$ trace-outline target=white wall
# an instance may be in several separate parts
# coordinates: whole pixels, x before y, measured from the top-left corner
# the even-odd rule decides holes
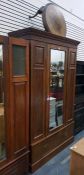
[[[6,34],[9,31],[16,30],[20,28],[26,27],[30,25],[32,25],[32,21],[34,22],[37,18],[33,19],[35,20],[30,21],[28,20],[28,16],[34,14],[37,10],[37,9],[46,4],[52,1],[48,0],[30,0],[0,0],[0,27],[3,28],[3,31],[5,34],[5,30],[4,29],[7,29]],[[69,11],[71,11],[72,10],[75,15],[77,15],[79,11],[77,7],[76,9],[75,7],[75,3],[78,8],[79,3],[79,0],[75,1],[77,0],[53,0],[53,2],[55,2],[62,7],[63,7]],[[71,14],[65,10],[61,8],[60,9],[64,15],[66,21],[79,27],[83,29],[84,29],[84,21],[78,18],[72,14]],[[79,7],[81,15],[82,15],[82,11],[83,7],[81,4],[82,7],[80,9],[80,5]],[[41,27],[42,27],[42,23],[41,22]],[[30,3],[30,8],[29,6]],[[34,9],[33,7],[34,4]],[[13,30],[12,28],[13,25]],[[82,1],[84,0],[80,0]],[[32,3],[32,7],[31,5]],[[41,17],[40,20],[41,21]]]
[[[30,1],[31,3],[32,4],[36,6],[38,6],[38,8],[39,8],[44,5],[48,3],[53,2],[60,6],[60,7],[63,7],[59,9],[61,9],[62,13],[63,13],[66,20],[67,21],[76,25],[84,29],[84,19],[83,21],[84,17],[84,7],[83,9],[84,5],[84,0],[81,0],[81,4],[80,5],[80,0],[38,0],[40,1],[36,0],[32,0]],[[29,0],[24,0],[27,2],[29,2]],[[64,8],[64,10],[62,9],[62,8]],[[78,15],[78,19],[77,17]],[[68,11],[70,12],[67,12]],[[71,13],[73,14],[70,14]]]
[[[75,1],[77,0],[52,0],[52,2],[56,3],[58,5],[63,8],[64,8],[64,10],[60,8],[62,10],[66,20],[67,21],[73,24],[78,26],[83,29],[84,29],[84,10],[83,6],[84,8],[83,4],[84,6],[84,1],[82,0],[81,1],[81,5],[79,0]]]
[[[67,10],[71,12],[81,18],[84,19],[84,0],[53,0],[53,1]]]
[[[51,0],[13,0],[0,0],[0,35],[8,35],[8,32],[13,31],[31,26],[44,30],[41,15],[39,15],[33,19],[31,20],[29,20],[29,15],[34,15],[40,7],[46,4],[51,2]],[[60,9],[64,16],[66,22],[67,28],[67,37],[77,40],[78,40],[81,42],[78,48],[77,59],[80,60],[84,60],[84,21],[78,18],[72,14],[65,10],[68,10],[73,12],[73,13],[77,12],[78,13],[77,9],[76,7],[75,9],[75,5],[74,1],[75,1],[77,6],[78,7],[79,0],[76,1],[77,0],[72,1],[73,0],[53,0],[53,2],[57,3],[60,7],[61,5]],[[83,10],[83,7],[82,8]],[[64,8],[66,9],[63,9]]]
[[[51,0],[56,3],[60,6],[71,12],[81,18],[84,19],[84,0]],[[39,8],[42,4],[45,4],[52,1],[48,0],[31,0],[30,3],[34,5],[37,5],[37,3]],[[29,2],[29,0],[24,0],[27,2]]]

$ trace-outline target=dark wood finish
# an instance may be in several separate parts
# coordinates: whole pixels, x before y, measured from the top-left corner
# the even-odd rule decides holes
[[[43,43],[36,42],[32,41],[31,44],[31,108],[31,120],[30,118],[31,124],[31,141],[34,142],[39,139],[43,138],[45,134],[45,103],[46,103],[45,99],[46,93],[45,78],[46,62],[46,51],[47,49],[45,44]]]
[[[42,161],[40,160],[46,158],[49,153],[50,155],[50,152],[54,152],[58,149],[59,149],[62,143],[63,142],[67,142],[67,140],[71,138],[73,134],[73,123],[70,124],[66,126],[61,128],[60,131],[59,133],[59,131],[55,131],[53,135],[50,135],[46,138],[45,138],[39,142],[33,144],[32,155],[32,160],[33,164],[38,162],[39,161],[37,160]],[[37,153],[38,150],[38,155]],[[41,147],[40,145],[41,143]]]
[[[68,145],[72,143],[70,142],[73,142],[73,138],[74,140],[73,135],[71,138],[67,139],[68,140],[63,143],[64,144],[59,145],[61,146],[56,149],[50,152],[48,153],[50,154],[48,154],[44,157],[34,164],[31,164],[30,169],[30,171],[34,172],[40,167],[48,161],[54,156],[61,151]]]
[[[76,88],[75,105],[74,114],[75,124],[74,133],[76,134],[84,129],[84,61],[77,61],[76,64],[77,65],[76,68],[77,66],[76,71],[76,85],[75,90]]]
[[[71,122],[69,121],[73,120],[74,108],[74,104],[75,98],[74,93],[75,95],[75,89],[76,75],[75,77],[76,73],[76,58],[75,60],[76,56],[76,49],[70,48],[69,51],[69,57],[68,70],[67,85],[67,111],[66,109],[67,113],[66,117],[67,115],[66,122]]]
[[[23,154],[25,155],[19,157],[18,159],[12,160],[5,164],[5,166],[2,166],[0,169],[0,175],[9,175],[7,174],[14,175],[21,175],[29,173],[28,172],[29,157],[27,154]]]
[[[13,155],[15,152],[15,155],[24,153],[24,151],[27,151],[28,147],[29,138],[28,134],[29,132],[28,128],[29,128],[28,116],[29,96],[29,82],[28,84],[29,78],[29,71],[28,54],[28,42],[22,39],[18,39],[20,40],[14,38],[10,38],[9,42],[10,42],[10,76],[10,85],[11,83],[10,89],[11,87],[10,94],[11,92],[10,96],[12,97],[11,108],[11,118],[14,128],[13,126],[12,133],[12,142],[13,144],[11,149]],[[13,71],[12,65],[13,67],[12,59],[13,51],[12,49],[13,45],[20,46],[22,46],[26,48],[26,74],[21,76],[16,76],[12,74],[12,69]],[[19,130],[18,132],[18,128],[20,128]]]
[[[14,146],[15,154],[19,153],[19,151],[21,151],[25,150],[27,144],[26,137],[26,122],[27,122],[25,117],[24,117],[26,114],[26,92],[27,94],[26,89],[26,83],[22,82],[20,83],[14,83],[14,99],[13,97],[14,101],[14,139],[15,137],[14,142],[15,142]]]
[[[61,46],[64,45],[62,46],[66,45],[64,46],[69,47],[73,45],[73,48],[77,48],[76,47],[80,42],[69,38],[63,37],[57,35],[51,34],[48,32],[40,30],[33,28],[30,27],[30,28],[21,29],[17,31],[11,32],[10,31],[9,36],[18,37],[22,38],[29,39],[37,40],[37,36],[38,37],[38,41],[43,41],[45,43],[50,43],[55,44],[53,43],[57,44],[56,43]]]
[[[8,175],[8,174],[12,175],[16,174],[17,175],[23,175],[23,174],[28,172],[29,162],[29,44],[26,40],[22,39],[18,39],[5,37],[0,36],[0,43],[3,44],[3,49],[4,69],[4,77],[5,97],[5,125],[6,145],[6,159],[2,161],[0,161],[0,174],[3,175]],[[13,50],[13,45],[26,47],[25,48],[26,54],[25,53],[26,59],[26,74],[23,76],[13,76],[12,72],[13,64],[12,66]]]
[[[30,161],[30,167],[31,171],[35,171],[38,168],[45,162],[48,160],[67,145],[73,140],[73,131],[74,127],[73,108],[74,98],[75,88],[75,84],[76,56],[76,52],[77,46],[80,42],[73,40],[63,37],[62,37],[35,29],[31,28],[28,29],[25,29],[10,33],[9,32],[9,36],[20,37],[21,37],[29,41],[30,47],[30,101]],[[51,47],[55,49],[62,50],[66,51],[65,52],[65,67],[64,88],[64,98],[63,96],[64,104],[63,110],[64,118],[63,125],[50,131],[49,130],[49,111],[47,99],[48,99],[49,91],[49,82],[50,60],[50,52],[49,50]]]

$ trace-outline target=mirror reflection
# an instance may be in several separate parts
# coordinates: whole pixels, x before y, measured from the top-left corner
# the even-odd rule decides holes
[[[63,51],[51,49],[50,52],[50,80],[49,97],[49,102],[50,110],[49,115],[50,113],[49,124],[49,128],[52,129],[59,126],[63,124],[63,99],[64,87],[63,89],[64,85],[64,71],[65,55],[65,51]]]
[[[3,77],[3,47],[4,46],[0,45],[0,160],[4,159],[5,157],[5,125],[4,110],[4,92]]]

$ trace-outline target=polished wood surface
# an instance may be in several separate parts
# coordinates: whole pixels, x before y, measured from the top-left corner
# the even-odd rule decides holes
[[[70,48],[69,51],[69,56],[68,61],[69,59],[68,64],[68,71],[67,86],[67,103],[66,107],[67,105],[66,109],[67,115],[66,122],[71,122],[69,121],[73,120],[74,110],[74,103],[75,99],[73,98],[75,98],[74,93],[75,95],[75,90],[76,76],[75,77],[76,73],[76,49]]]
[[[74,82],[75,84],[75,72],[76,64],[75,66],[76,54],[76,50],[79,43],[78,41],[72,40],[67,38],[54,35],[47,32],[40,31],[35,29],[30,28],[28,29],[24,29],[20,31],[15,32],[8,34],[11,36],[21,37],[25,39],[23,39],[8,37],[0,37],[0,43],[4,43],[4,71],[5,79],[4,83],[5,87],[5,124],[6,144],[7,154],[6,159],[0,162],[0,174],[3,175],[8,175],[8,174],[12,175],[16,174],[17,175],[22,175],[29,171],[28,170],[29,166],[30,166],[31,171],[35,171],[38,168],[45,162],[47,161],[59,151],[69,144],[73,139],[73,130],[74,126],[73,115],[73,108],[75,87]],[[49,81],[49,67],[50,61],[49,63],[50,56],[49,58],[50,51],[49,53],[49,48],[54,46],[54,49],[65,50],[66,56],[65,69],[64,92],[64,107],[63,111],[64,117],[63,125],[50,131],[49,128],[49,111],[47,99],[48,99]],[[24,75],[17,75],[19,76],[13,74],[13,46],[20,46],[25,48],[26,56],[26,70]]]
[[[79,155],[84,157],[84,138],[80,139],[75,145],[73,145],[71,150],[76,153],[79,154]]]
[[[23,175],[23,174],[28,172],[29,158],[29,43],[26,41],[22,39],[18,39],[6,37],[1,37],[0,35],[0,43],[3,44],[3,49],[4,77],[4,87],[5,93],[4,98],[5,104],[5,108],[4,112],[5,116],[4,115],[5,123],[5,127],[4,131],[6,136],[6,158],[2,161],[0,161],[0,175],[8,175],[8,174],[12,175],[16,174],[17,175]],[[26,60],[25,58],[26,64],[26,72],[25,76],[14,76],[13,78],[13,62],[12,64],[13,56],[13,45],[24,47],[25,47],[25,54]],[[4,111],[1,108],[2,112]]]
[[[82,175],[84,172],[84,138],[80,140],[76,143],[76,144],[72,146],[71,151],[71,164],[70,171],[70,175]]]
[[[58,150],[59,148],[60,150],[61,144],[64,144],[62,143],[67,142],[68,139],[72,138],[73,132],[73,123],[72,123],[70,124],[69,125],[64,127],[63,129],[63,127],[59,130],[56,132],[53,133],[55,134],[51,134],[46,138],[45,136],[44,139],[40,141],[33,144],[31,145],[33,146],[32,153],[32,162],[33,164],[38,162],[38,159],[40,163],[41,159],[45,159],[50,152],[52,152],[52,153]],[[38,155],[37,153],[38,151]]]
[[[27,144],[26,139],[27,139],[26,136],[26,120],[25,116],[26,112],[26,86],[25,82],[20,82],[22,83],[14,83],[14,131],[15,143],[14,147],[15,153],[16,155],[20,150],[24,150]]]
[[[45,135],[45,106],[46,100],[45,98],[46,94],[45,75],[46,59],[46,51],[47,49],[45,44],[40,42],[33,42],[35,41],[31,42],[31,98],[31,119],[30,117],[31,124],[30,122],[31,129],[30,127],[31,133],[31,142],[35,142],[40,139],[44,137]]]
[[[30,118],[30,169],[32,172],[34,171],[47,161],[58,152],[61,150],[73,140],[74,119],[73,116],[74,95],[75,91],[75,75],[76,63],[75,65],[76,59],[76,52],[77,46],[79,42],[74,40],[52,34],[35,29],[31,28],[27,29],[19,30],[15,32],[9,33],[10,36],[21,37],[29,41],[30,45],[30,57],[31,61],[30,68]],[[65,67],[64,80],[64,95],[63,100],[64,104],[63,109],[63,125],[60,126],[51,130],[49,130],[49,107],[48,103],[49,93],[49,88],[50,68],[50,48],[65,51],[65,62],[64,69]]]
[[[29,78],[29,70],[28,49],[28,42],[22,39],[10,38],[10,72],[10,95],[12,99],[11,104],[11,110],[10,108],[11,116],[11,122],[12,122],[14,127],[12,129],[12,142],[13,144],[11,149],[12,154],[16,153],[15,154],[15,156],[19,154],[19,155],[23,153],[25,152],[23,151],[27,151],[28,147],[29,137],[28,132],[29,134],[29,117],[28,119],[29,111],[29,91],[28,93],[29,86],[29,82],[28,84]],[[13,45],[25,47],[26,49],[26,60],[25,58],[26,64],[26,74],[24,75],[18,75],[20,76],[13,75]],[[18,132],[18,128],[20,128],[19,130]],[[22,76],[22,80],[21,78]]]
[[[0,175],[10,175],[8,174],[13,175],[23,175],[28,173],[28,170],[29,158],[28,154],[25,154],[19,157],[18,158],[18,159],[11,160],[7,163],[6,161],[5,166],[1,166],[0,169]]]
[[[84,61],[78,61],[77,59],[76,66],[76,90],[75,95],[76,93],[75,98],[75,102],[74,117],[74,121],[75,119],[74,125],[75,123],[74,132],[76,134],[80,132],[80,131],[84,130],[84,107],[83,109],[84,105],[84,87],[83,89],[84,81]]]
[[[32,40],[30,39],[37,41],[35,40],[39,41],[43,41],[45,43],[51,44],[49,43],[60,45],[58,46],[63,46],[71,48],[76,48],[76,47],[80,42],[76,40],[70,39],[72,38],[63,37],[49,33],[50,32],[43,31],[32,27],[28,27],[30,28],[21,29],[17,31],[11,32],[10,31],[9,36],[18,37],[23,38],[29,40],[27,39]]]

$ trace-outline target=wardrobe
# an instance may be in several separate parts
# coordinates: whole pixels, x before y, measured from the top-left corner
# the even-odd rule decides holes
[[[3,175],[21,175],[25,174],[29,171],[33,172],[64,148],[73,141],[74,137],[74,105],[75,87],[76,65],[76,56],[77,46],[79,42],[65,37],[57,36],[53,34],[33,28],[26,28],[14,32],[10,32],[8,37],[0,37],[0,46],[2,47],[3,67],[4,72],[2,75],[0,84],[2,84],[2,93],[0,93],[1,111],[4,105],[4,114],[1,115],[4,119],[3,129],[3,138],[0,142],[0,149],[4,150],[3,156],[0,156],[0,174]]]

